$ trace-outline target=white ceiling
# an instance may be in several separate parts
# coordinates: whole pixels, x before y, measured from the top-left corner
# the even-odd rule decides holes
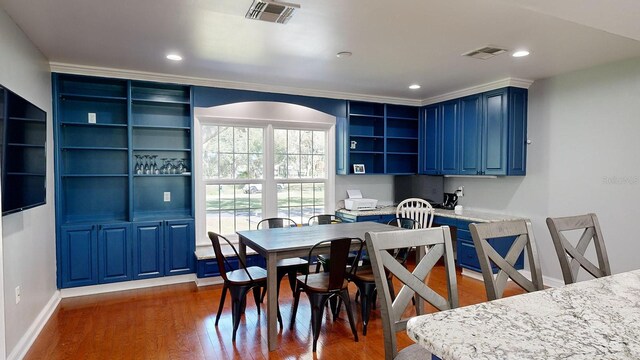
[[[0,4],[51,62],[131,70],[297,89],[309,89],[346,94],[378,96],[391,99],[421,100],[445,93],[510,77],[535,80],[612,61],[640,56],[640,0],[441,0],[387,1],[365,0],[297,0],[302,5],[287,25],[248,20],[244,16],[252,0],[0,0]],[[463,53],[487,45],[494,45],[514,50],[527,47],[533,53],[527,58],[513,58],[507,53],[485,61],[461,57]],[[169,62],[164,56],[171,51],[179,52],[185,59],[179,63]],[[346,50],[354,53],[350,58],[336,58],[335,53]],[[407,88],[412,83],[421,83],[422,89],[413,92]]]

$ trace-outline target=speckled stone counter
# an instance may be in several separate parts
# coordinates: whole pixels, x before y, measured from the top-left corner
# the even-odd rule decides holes
[[[462,214],[455,214],[453,210],[435,209],[435,215],[445,217],[474,222],[493,222],[518,219],[522,217],[513,216],[509,215],[492,213],[473,210],[463,210]],[[353,210],[340,209],[335,211],[354,216],[385,215],[392,215],[396,213],[396,206],[385,206],[371,210]]]
[[[412,339],[443,360],[536,359],[640,359],[640,269],[608,277],[582,282],[567,286],[512,297],[437,313],[415,317],[407,323],[407,333]]]

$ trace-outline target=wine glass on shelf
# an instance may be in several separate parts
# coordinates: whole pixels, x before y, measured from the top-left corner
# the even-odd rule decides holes
[[[149,161],[150,156],[148,155],[144,155],[144,160],[145,158],[144,165],[144,171],[143,171],[145,175],[147,175],[151,173],[151,171]]]
[[[182,159],[183,168],[183,172],[188,173],[190,171],[187,165],[187,163],[188,159]]]
[[[157,164],[157,159],[158,155],[151,155],[152,160],[151,163],[151,173],[155,175],[159,174],[159,170]]]
[[[181,174],[185,171],[185,167],[184,162],[182,159],[179,159],[177,163],[178,163],[177,168],[177,174]]]
[[[168,162],[167,158],[161,158],[162,162],[162,165],[159,170],[160,174],[167,174],[167,162]]]
[[[169,161],[168,173],[171,174],[176,174],[177,172],[177,168],[174,163],[176,159],[174,158],[170,158]]]
[[[138,175],[142,174],[141,157],[140,155],[134,155],[136,159],[135,167],[134,169],[134,173]]]

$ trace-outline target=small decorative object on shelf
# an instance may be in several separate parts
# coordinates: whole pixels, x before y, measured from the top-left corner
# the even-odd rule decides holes
[[[351,150],[355,150],[357,145],[357,141],[352,140],[351,142],[350,140],[350,148]]]
[[[353,164],[354,175],[355,174],[364,174],[365,172],[365,165],[363,164]]]

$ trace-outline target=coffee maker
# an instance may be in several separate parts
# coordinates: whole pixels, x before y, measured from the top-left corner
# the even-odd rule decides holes
[[[457,205],[458,199],[458,195],[454,193],[444,193],[444,202],[442,206],[443,209],[452,210],[453,210],[456,205]]]

